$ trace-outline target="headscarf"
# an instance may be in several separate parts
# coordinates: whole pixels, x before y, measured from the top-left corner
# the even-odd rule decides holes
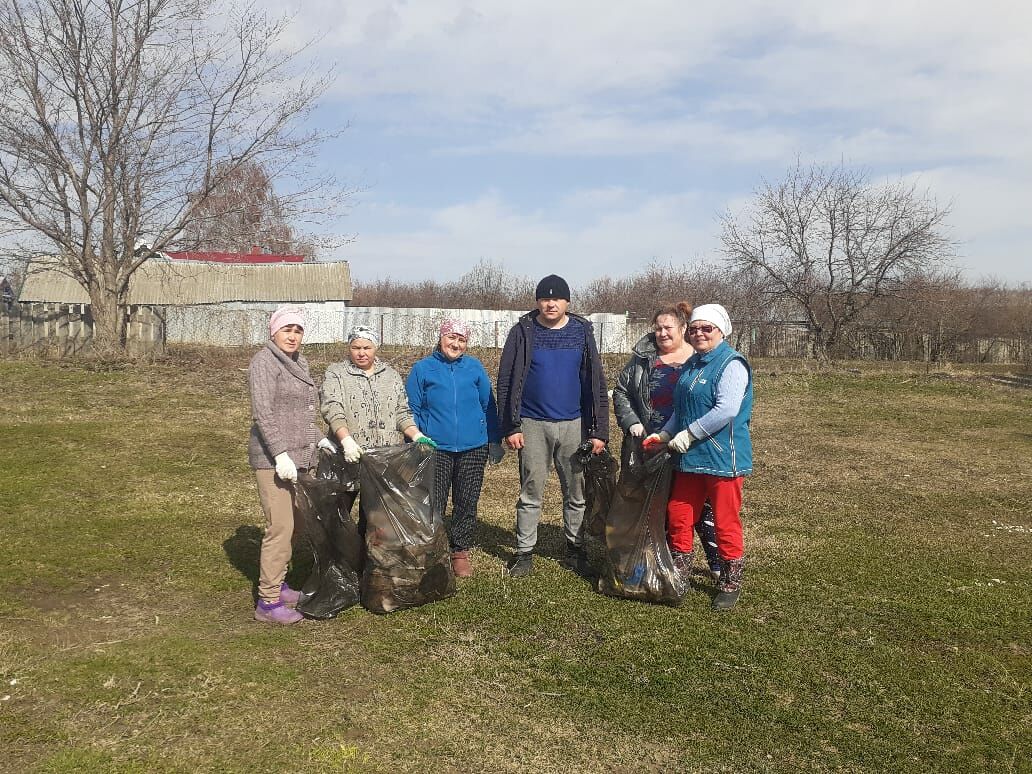
[[[373,329],[367,326],[359,324],[352,327],[347,336],[347,339],[349,344],[356,339],[365,339],[373,343],[378,348],[380,343],[379,337]]]
[[[441,323],[439,336],[443,337],[447,334],[453,333],[468,339],[470,334],[470,327],[468,323],[458,318],[448,318]]]
[[[279,329],[291,325],[297,325],[304,330],[305,326],[304,318],[300,309],[294,306],[284,305],[276,309],[271,316],[269,323],[270,338],[272,338]]]

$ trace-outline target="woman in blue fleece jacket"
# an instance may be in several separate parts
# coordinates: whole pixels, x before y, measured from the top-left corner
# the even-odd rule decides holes
[[[437,443],[435,466],[434,506],[444,515],[450,490],[453,504],[452,517],[448,527],[453,571],[458,578],[472,576],[470,552],[476,521],[477,507],[482,488],[485,465],[490,457],[492,463],[500,462],[503,455],[496,405],[489,376],[480,361],[466,353],[470,327],[462,320],[450,319],[441,324],[439,344],[433,353],[415,363],[406,382],[406,391],[416,424]]]

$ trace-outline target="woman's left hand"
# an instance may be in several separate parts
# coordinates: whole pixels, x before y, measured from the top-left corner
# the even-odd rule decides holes
[[[644,425],[641,423],[635,423],[630,427],[628,431],[632,437],[641,437],[644,433]]]
[[[432,439],[418,431],[412,438],[415,443],[427,445],[434,449],[438,448],[438,444]]]

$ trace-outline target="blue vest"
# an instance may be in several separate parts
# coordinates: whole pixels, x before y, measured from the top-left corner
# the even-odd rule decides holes
[[[752,451],[749,427],[753,402],[753,387],[751,369],[746,358],[724,341],[708,353],[697,353],[689,359],[675,389],[674,403],[678,430],[686,430],[690,424],[710,411],[716,405],[716,387],[725,368],[734,360],[740,360],[749,370],[749,380],[739,412],[729,423],[714,434],[695,442],[686,453],[679,455],[679,470],[683,472],[699,473],[731,478],[749,474],[752,470]]]

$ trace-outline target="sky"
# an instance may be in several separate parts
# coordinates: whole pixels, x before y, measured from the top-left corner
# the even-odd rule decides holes
[[[1021,2],[866,2],[862,3],[651,0],[631,2],[456,0],[264,0],[269,10],[296,13],[289,43],[319,38],[310,54],[339,73],[312,119],[324,128],[348,124],[348,130],[322,148],[317,163],[359,190],[351,199],[347,217],[329,228],[355,238],[323,258],[348,260],[355,280],[453,280],[482,260],[503,264],[507,272],[536,278],[555,271],[579,287],[600,276],[629,276],[653,260],[678,264],[720,259],[720,216],[742,211],[763,181],[778,182],[797,161],[865,169],[874,181],[905,179],[950,208],[948,237],[957,244],[955,263],[972,282],[992,277],[1014,285],[1032,280],[1032,5]]]

